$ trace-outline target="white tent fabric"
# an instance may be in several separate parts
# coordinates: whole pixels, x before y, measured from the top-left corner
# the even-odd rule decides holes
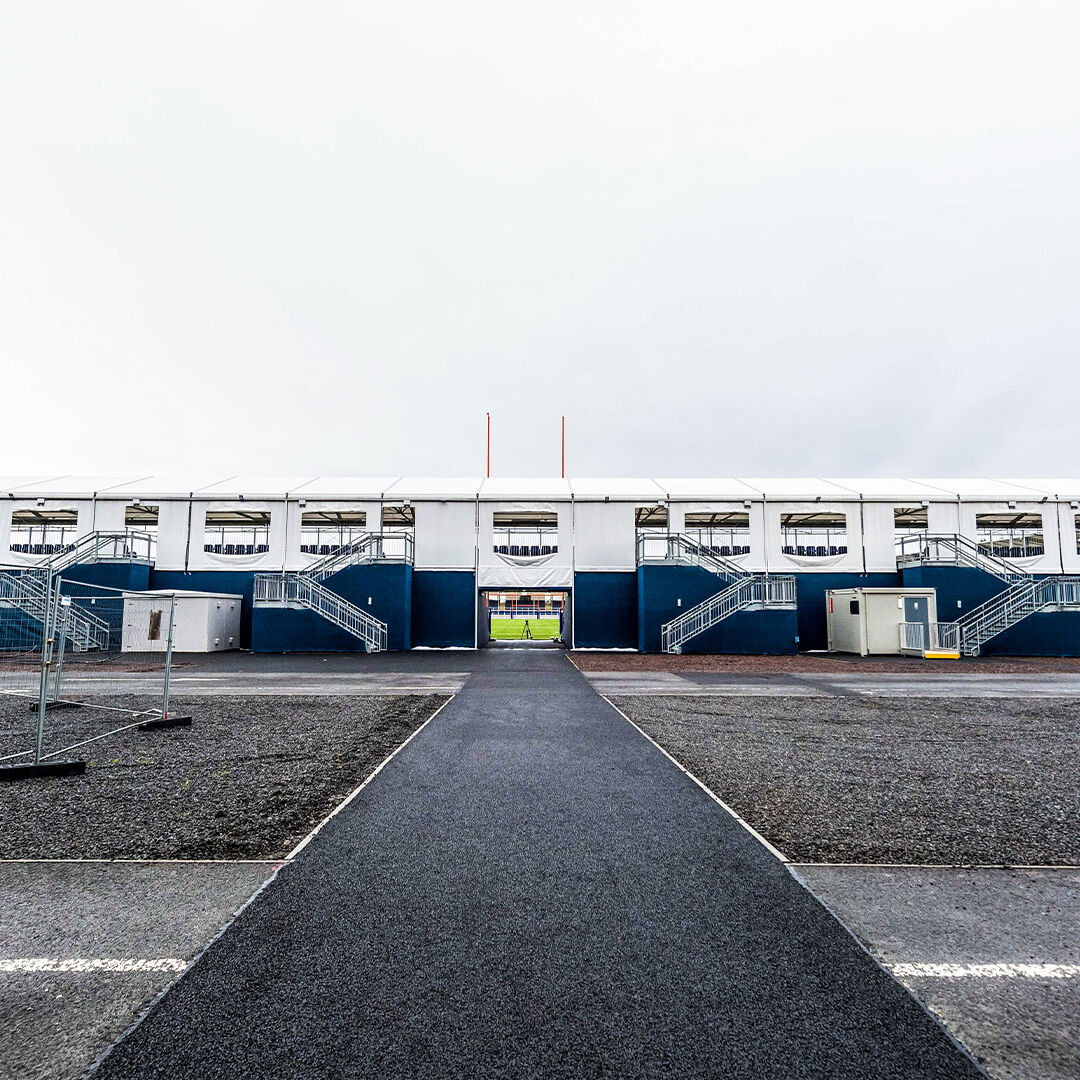
[[[476,502],[425,502],[416,502],[414,509],[416,525],[415,536],[415,569],[451,569],[474,570],[476,558]]]

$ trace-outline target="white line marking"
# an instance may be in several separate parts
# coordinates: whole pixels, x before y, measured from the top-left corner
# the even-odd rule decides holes
[[[360,785],[351,792],[286,855],[284,861],[291,862],[315,837],[329,821],[347,807],[374,778],[453,700],[451,696],[394,750],[366,777]]]
[[[836,868],[899,869],[956,870],[981,870],[985,869],[1004,870],[1062,870],[1071,871],[1080,870],[1080,864],[1027,864],[1009,863],[987,864],[965,863],[953,864],[902,863],[848,862],[793,862],[789,864],[793,869]]]
[[[97,972],[118,973],[141,972],[182,972],[187,965],[187,961],[180,958],[158,958],[148,959],[126,958],[72,958],[66,959],[37,957],[33,958],[0,959],[0,972],[6,973],[21,972],[63,972],[86,973]]]
[[[941,963],[899,963],[889,965],[894,973],[901,978],[912,977],[956,978],[1051,978],[1056,979],[1080,977],[1080,964],[1023,963],[967,964]]]
[[[165,858],[155,859],[119,858],[72,858],[22,858],[0,859],[0,866],[12,864],[132,864],[136,865],[153,864],[184,864],[229,865],[247,864],[256,865],[274,865],[282,862],[280,858],[222,859],[199,859]]]
[[[613,709],[697,785],[738,823],[780,861],[785,864],[789,862],[786,856],[740,816],[699,779],[615,705],[604,694],[599,694]]]

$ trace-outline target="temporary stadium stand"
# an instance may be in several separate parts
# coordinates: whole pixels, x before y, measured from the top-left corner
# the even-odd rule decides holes
[[[33,619],[36,574],[46,572],[115,588],[192,589],[243,595],[241,645],[275,651],[474,646],[485,636],[481,594],[489,590],[557,590],[566,594],[564,634],[575,647],[690,651],[781,652],[826,648],[825,591],[853,587],[931,586],[937,590],[939,618],[958,623],[964,653],[1080,655],[1080,548],[1077,541],[1080,480],[732,478],[688,479],[309,477],[19,477],[0,478],[0,603]],[[315,540],[304,515],[340,516],[367,526]],[[74,647],[93,648],[93,625],[71,626]],[[507,520],[540,523],[538,528],[507,529]],[[697,528],[702,520],[728,522],[714,532]],[[242,523],[218,531],[221,520]]]

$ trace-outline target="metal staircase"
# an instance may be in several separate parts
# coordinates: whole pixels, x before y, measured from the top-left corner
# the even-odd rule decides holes
[[[979,569],[995,577],[1007,586],[1004,590],[962,616],[956,622],[959,633],[959,650],[965,656],[978,656],[987,642],[1034,613],[1042,611],[1080,611],[1080,576],[1054,575],[1037,578],[1023,568],[986,550],[967,538],[958,535],[918,533],[901,539],[898,545],[897,568],[915,565],[954,565]]]
[[[656,560],[696,566],[716,575],[726,585],[723,589],[660,627],[663,652],[679,653],[686,642],[740,611],[774,608],[794,608],[796,601],[796,580],[790,575],[773,576],[748,571],[732,560],[719,555],[690,536],[677,533],[655,536],[644,534],[638,536],[637,551],[638,565]]]
[[[380,562],[413,562],[413,540],[410,534],[366,533],[316,561],[303,571],[286,571],[282,573],[260,573],[255,575],[253,602],[256,606],[274,604],[308,609],[365,643],[368,652],[386,651],[387,645],[387,625],[323,585],[326,579],[349,566]]]
[[[15,574],[0,571],[0,607],[16,608],[35,621],[44,625],[49,601],[49,589],[45,575],[35,572]],[[109,649],[111,625],[72,602],[64,624],[63,634],[75,652],[84,652]]]
[[[957,621],[960,634],[960,651],[967,656],[978,656],[985,643],[1029,616],[1042,611],[1080,611],[1080,577],[1058,577],[1039,579],[1029,578],[1011,585],[1001,593],[968,612]]]
[[[387,644],[387,625],[307,576],[305,572],[290,571],[283,574],[256,574],[253,600],[256,605],[275,604],[305,608],[315,612],[327,620],[365,643],[369,652],[385,651]]]

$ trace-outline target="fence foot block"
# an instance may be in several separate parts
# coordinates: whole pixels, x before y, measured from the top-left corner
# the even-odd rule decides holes
[[[170,716],[150,720],[140,723],[137,728],[138,731],[148,731],[162,729],[182,727],[191,727],[193,719],[191,715],[168,715]]]
[[[46,711],[50,711],[62,709],[79,708],[80,704],[78,702],[62,701],[50,701],[46,703]],[[29,705],[28,711],[35,713],[39,711],[39,704],[35,702]]]
[[[86,762],[81,759],[67,759],[65,760],[49,760],[36,763],[8,764],[0,764],[0,782],[41,777],[80,775],[85,774]]]

